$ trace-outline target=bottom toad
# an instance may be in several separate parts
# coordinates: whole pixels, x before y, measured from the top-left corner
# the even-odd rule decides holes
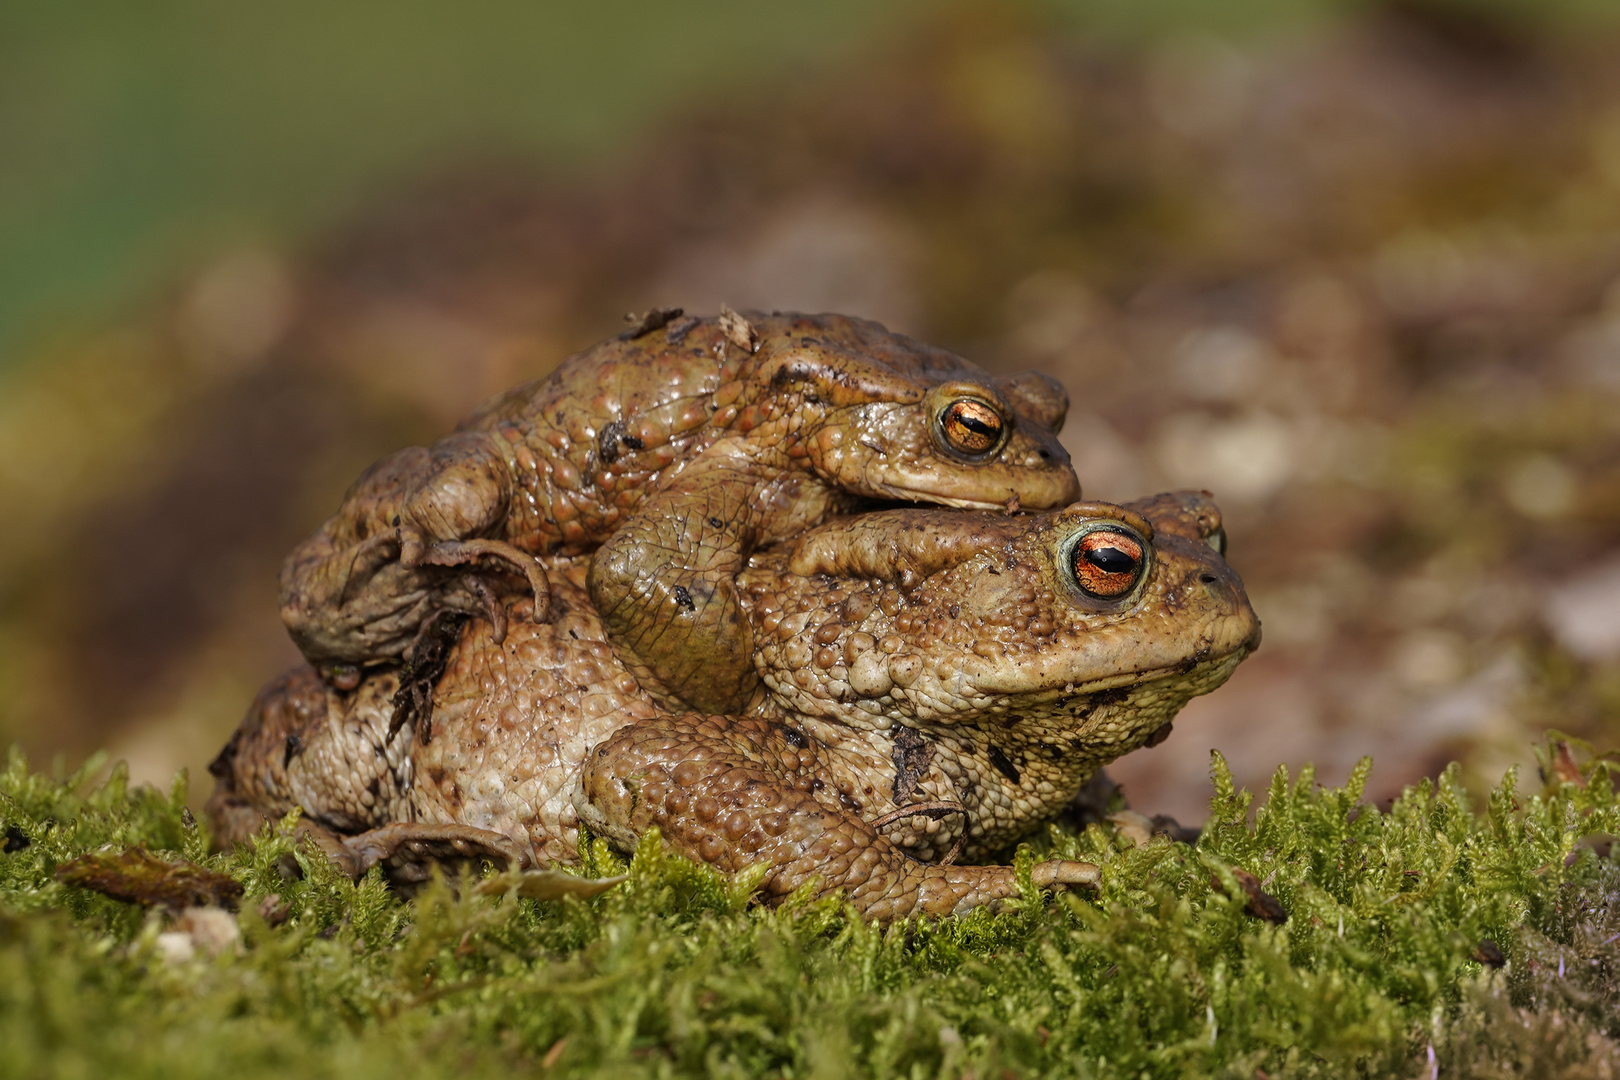
[[[764,862],[759,895],[769,904],[812,882],[818,895],[842,891],[857,910],[877,920],[961,912],[1017,893],[1011,867],[977,865],[1059,814],[1098,767],[1153,739],[1189,699],[1218,687],[1259,643],[1259,622],[1226,559],[1218,512],[1204,493],[1171,493],[1124,506],[1082,502],[1048,515],[1009,516],[946,510],[889,510],[831,522],[754,558],[739,580],[764,689],[740,716],[701,716],[649,695],[617,661],[583,587],[587,559],[556,559],[547,566],[556,621],[540,625],[518,617],[500,644],[483,621],[454,627],[428,701],[409,716],[399,670],[375,671],[349,692],[329,688],[306,666],[267,686],[211,769],[219,780],[209,806],[220,840],[240,840],[297,807],[315,840],[356,875],[380,861],[397,884],[426,878],[430,865],[483,860],[529,866],[574,860],[581,825],[626,851],[655,826],[672,849],[730,874]],[[1034,867],[1037,885],[1095,882],[1088,864],[1055,860]]]

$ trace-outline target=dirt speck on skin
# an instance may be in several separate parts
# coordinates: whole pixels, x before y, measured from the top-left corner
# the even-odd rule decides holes
[[[895,734],[892,755],[895,767],[895,774],[892,799],[898,805],[903,805],[917,789],[919,780],[926,775],[936,752],[935,745],[913,729],[901,725]]]
[[[401,671],[400,685],[393,700],[394,715],[390,723],[390,736],[411,724],[418,742],[423,746],[431,742],[434,689],[446,668],[450,654],[468,617],[457,612],[441,611],[424,628]]]

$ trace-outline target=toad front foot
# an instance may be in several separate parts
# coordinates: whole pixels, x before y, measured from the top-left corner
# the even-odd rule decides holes
[[[627,850],[650,828],[658,828],[672,849],[731,874],[764,861],[771,868],[759,886],[766,903],[775,903],[812,881],[818,896],[842,891],[854,909],[884,923],[916,914],[943,916],[997,903],[1018,893],[1015,871],[1007,866],[945,866],[916,862],[843,805],[822,774],[815,742],[790,724],[747,718],[688,715],[627,726],[589,755],[575,804],[583,824]],[[1033,880],[1038,886],[1097,884],[1097,868],[1083,863],[1052,861],[1036,866]]]

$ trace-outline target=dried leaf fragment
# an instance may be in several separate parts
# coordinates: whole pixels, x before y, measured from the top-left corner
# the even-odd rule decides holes
[[[1260,881],[1255,875],[1239,868],[1233,867],[1231,873],[1247,895],[1247,909],[1252,914],[1268,922],[1278,925],[1286,923],[1288,914],[1279,901],[1263,889]],[[1219,879],[1214,882],[1219,888]]]
[[[911,728],[901,725],[897,730],[891,755],[896,769],[892,797],[896,805],[903,805],[918,787],[919,780],[927,774],[936,752],[935,745]]]
[[[1562,783],[1571,783],[1583,788],[1587,786],[1587,781],[1580,768],[1575,761],[1569,743],[1562,740],[1554,740],[1553,745],[1552,765],[1557,780]]]
[[[279,893],[272,893],[262,898],[257,906],[258,913],[268,926],[274,927],[282,925],[290,918],[291,909],[282,899]]]
[[[475,891],[480,895],[515,895],[536,900],[557,900],[565,898],[590,899],[628,878],[626,874],[600,879],[583,878],[554,869],[526,871],[489,878],[479,884]]]
[[[563,1036],[554,1043],[543,1057],[540,1064],[542,1068],[549,1070],[557,1064],[566,1048],[568,1041],[568,1036]]]
[[[243,893],[243,886],[231,877],[184,860],[165,861],[138,847],[115,853],[92,853],[59,866],[55,873],[55,879],[65,884],[93,890],[118,900],[151,906],[160,906],[174,911],[207,906],[233,906]]]
[[[733,344],[749,353],[757,352],[759,346],[759,338],[757,332],[750,322],[726,305],[722,305],[718,323],[728,340]]]
[[[667,308],[659,308],[655,307],[640,315],[633,313],[626,313],[625,320],[632,325],[618,336],[620,340],[633,340],[663,327],[684,313],[684,309],[679,307]]]
[[[1494,969],[1500,969],[1506,965],[1507,959],[1501,948],[1492,939],[1482,939],[1472,951],[1472,958],[1478,962]]]

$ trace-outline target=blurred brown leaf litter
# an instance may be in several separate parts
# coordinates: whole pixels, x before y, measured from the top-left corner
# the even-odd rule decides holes
[[[364,464],[401,444],[431,439],[481,399],[620,329],[623,313],[661,306],[836,310],[866,315],[1002,370],[1035,367],[1063,379],[1075,402],[1064,436],[1089,497],[1126,498],[1172,487],[1210,488],[1226,511],[1232,554],[1265,624],[1266,644],[1223,691],[1188,708],[1170,740],[1111,769],[1138,809],[1197,819],[1207,798],[1208,748],[1219,746],[1244,784],[1263,784],[1274,765],[1315,760],[1332,783],[1364,752],[1376,756],[1375,799],[1455,759],[1492,780],[1548,726],[1613,747],[1620,719],[1620,87],[1613,35],[1564,33],[1508,15],[1411,0],[1356,10],[1332,28],[1257,45],[1197,37],[1140,45],[1090,43],[1003,5],[950,8],[827,77],[689,111],[607,175],[565,184],[524,166],[469,164],[376,202],[299,254],[244,249],[204,268],[149,312],[8,379],[0,408],[0,735],[46,754],[109,746],[147,780],[208,760],[262,681],[295,659],[274,615],[278,560],[329,511]]]

